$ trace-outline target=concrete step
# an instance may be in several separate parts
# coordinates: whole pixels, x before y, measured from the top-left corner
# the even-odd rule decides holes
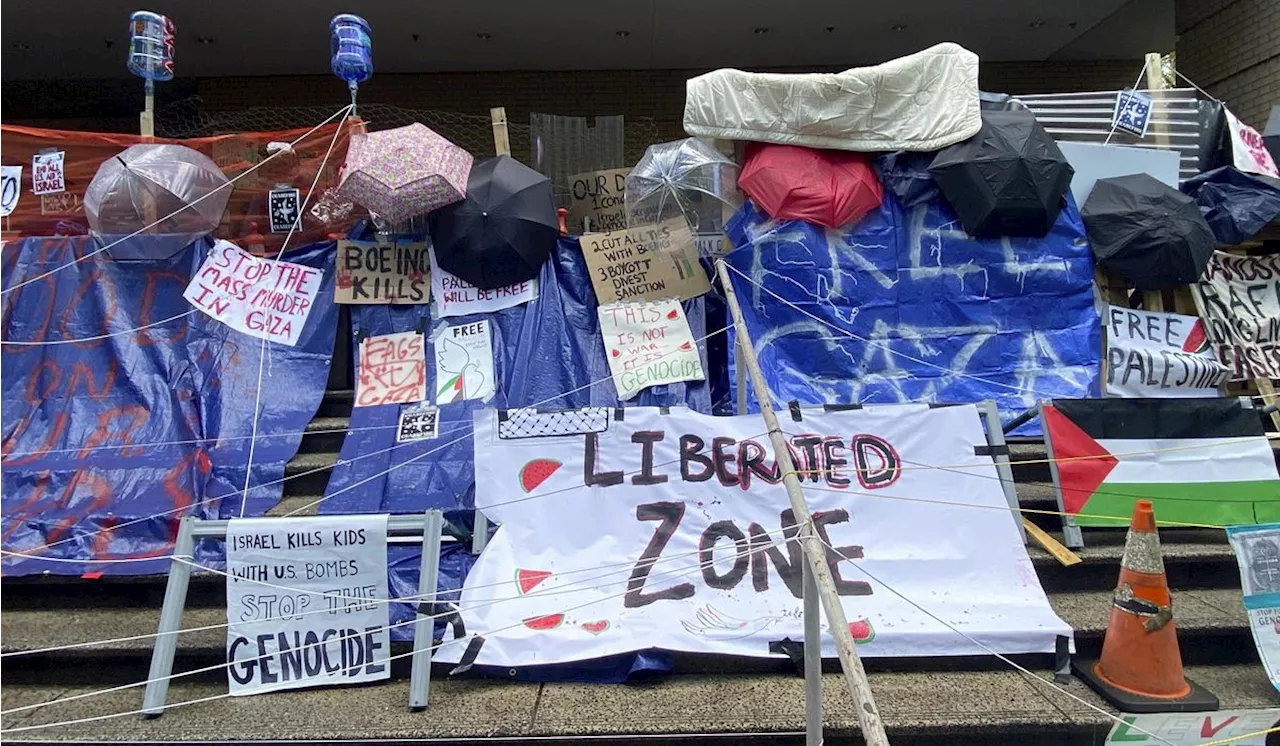
[[[218,741],[412,739],[552,739],[543,743],[573,743],[580,738],[596,743],[686,744],[707,742],[745,744],[803,744],[804,681],[796,675],[741,673],[661,677],[635,686],[540,684],[473,679],[432,681],[429,709],[415,714],[407,710],[408,681],[398,680],[376,686],[318,689],[236,698],[227,697],[225,682],[173,681],[169,693],[170,708],[163,717],[144,721],[135,715],[8,734],[10,739],[97,742]],[[869,683],[894,746],[1014,743],[1089,745],[1101,743],[1114,721],[1063,694],[1063,689],[1106,712],[1115,712],[1076,680],[1062,687],[1047,683],[1048,673],[1038,670],[1039,684],[1012,670],[938,673],[869,672]],[[1,692],[4,709],[53,702],[5,718],[5,728],[24,728],[68,720],[136,712],[142,696],[135,688],[60,704],[55,701],[98,689],[101,685],[19,685],[6,682]],[[1190,666],[1186,674],[1220,696],[1222,709],[1260,709],[1273,706],[1275,694],[1259,665]],[[828,673],[821,681],[826,744],[860,744],[855,711],[841,675]],[[172,704],[214,698],[175,709]]]
[[[299,448],[299,453],[339,453],[350,423],[350,416],[317,417],[310,421],[305,429]]]

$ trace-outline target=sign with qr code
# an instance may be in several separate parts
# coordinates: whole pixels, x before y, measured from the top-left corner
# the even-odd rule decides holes
[[[1149,95],[1135,90],[1122,90],[1117,93],[1117,97],[1113,113],[1113,128],[1120,131],[1126,132],[1140,138],[1144,137],[1149,125],[1151,113],[1152,101]]]
[[[397,435],[397,442],[401,443],[420,440],[435,439],[438,433],[438,408],[428,405],[410,405],[402,408],[399,415]]]

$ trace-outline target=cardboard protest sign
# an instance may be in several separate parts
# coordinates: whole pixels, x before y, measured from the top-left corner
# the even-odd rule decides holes
[[[1216,358],[1230,370],[1231,381],[1259,378],[1280,379],[1280,256],[1237,256],[1215,251],[1198,283],[1192,286],[1194,298]]]
[[[418,304],[427,302],[430,286],[430,272],[429,247],[424,242],[392,241],[383,242],[351,241],[344,240],[338,243],[336,265],[335,302],[346,304]]]
[[[419,404],[403,407],[400,412],[397,433],[397,442],[406,442],[436,438],[438,433],[438,408],[426,404]]]
[[[1233,526],[1227,528],[1227,535],[1236,555],[1241,574],[1244,606],[1250,618],[1250,624],[1258,653],[1273,686],[1280,690],[1280,524],[1268,523],[1255,525]]]
[[[440,405],[472,399],[488,400],[495,392],[493,353],[489,319],[465,324],[440,327],[433,336],[436,372],[436,404]]]
[[[431,267],[431,291],[437,317],[442,318],[480,313],[489,313],[529,302],[538,297],[538,282],[536,278],[505,287],[489,290],[482,290],[441,268],[435,261],[434,253],[430,251]]]
[[[345,685],[390,678],[389,653],[387,566],[387,514],[316,517],[230,519],[226,536],[227,573],[227,665],[230,693],[238,696],[303,687]]]
[[[21,193],[21,180],[22,166],[2,166],[0,170],[0,217],[8,217],[16,207]]]
[[[1257,173],[1273,177],[1280,177],[1280,173],[1261,135],[1254,129],[1237,118],[1224,105],[1223,110],[1226,116],[1230,141],[1232,146],[1233,165],[1240,170]]]
[[[33,183],[33,194],[39,195],[63,192],[66,188],[64,170],[65,152],[60,151],[49,153],[40,153],[33,156],[33,167],[32,171]]]
[[[255,257],[227,241],[218,240],[184,292],[184,298],[202,312],[236,330],[254,337],[290,346],[297,344],[323,278],[322,270],[298,264]]]
[[[627,226],[625,203],[626,177],[631,169],[623,168],[577,174],[570,177],[570,200],[568,216],[568,226],[571,233],[583,231],[583,218],[590,218],[590,232],[611,232],[625,230]]]
[[[669,299],[663,301],[635,302],[605,305],[598,308],[601,332],[614,382],[620,399],[629,400],[646,387],[676,382],[705,379],[697,345],[694,341],[680,301]]]
[[[411,331],[363,338],[360,344],[355,403],[356,407],[419,402],[426,398],[426,366],[423,334]]]
[[[675,297],[685,301],[708,292],[710,288],[708,277],[699,262],[693,235],[685,221],[678,219],[655,225],[608,233],[588,234],[581,237],[581,244],[598,302],[602,305],[631,300],[656,300]]]
[[[566,663],[653,648],[684,652],[769,657],[770,641],[803,639],[801,550],[791,539],[799,529],[788,503],[775,456],[757,416],[715,417],[680,408],[629,407],[602,432],[585,421],[563,423],[559,437],[541,431],[522,438],[502,431],[503,414],[491,408],[475,412],[475,506],[499,527],[465,581],[459,606],[467,635],[485,635],[476,664],[514,666]],[[819,406],[782,414],[802,478],[822,489],[808,492],[816,532],[836,550],[825,556],[862,656],[971,655],[975,645],[902,599],[916,599],[935,615],[1002,654],[1053,651],[1057,635],[1072,635],[1050,607],[1009,509],[991,457],[974,455],[987,442],[975,404],[933,409],[919,403],[830,412]],[[625,558],[634,566],[586,586],[578,580],[605,558]],[[437,661],[458,661],[466,643],[438,650]],[[909,468],[910,464],[963,464],[953,471]],[[926,509],[893,496],[939,498]],[[823,656],[835,656],[833,635],[822,634]]]
[[[1229,374],[1225,366],[1214,359],[1200,318],[1169,313],[1143,311],[1109,305],[1104,319],[1107,342],[1107,366],[1106,393],[1111,396],[1130,397],[1202,397],[1218,395]]]

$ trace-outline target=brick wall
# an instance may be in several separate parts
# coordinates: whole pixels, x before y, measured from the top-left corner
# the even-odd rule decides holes
[[[1177,0],[1175,8],[1178,38],[1176,62],[1179,71],[1215,96],[1224,100],[1234,113],[1248,123],[1260,129],[1264,126],[1272,106],[1280,103],[1280,3],[1275,0]]]

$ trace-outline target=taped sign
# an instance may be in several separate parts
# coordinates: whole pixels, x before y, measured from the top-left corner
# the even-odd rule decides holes
[[[426,369],[424,337],[420,334],[411,331],[364,338],[361,342],[359,352],[356,400],[355,407],[418,402],[426,399]]]
[[[686,301],[710,291],[708,276],[698,261],[698,252],[692,233],[682,218],[655,225],[605,233],[594,233],[581,236],[581,244],[598,302],[602,305],[633,300],[659,300],[675,297]]]
[[[1109,306],[1106,315],[1107,349],[1107,366],[1106,387],[1108,395],[1126,397],[1159,397],[1163,398],[1216,396],[1228,375],[1227,368],[1213,358],[1202,321],[1195,317],[1169,313],[1145,311]]]
[[[418,304],[427,302],[430,286],[431,263],[429,247],[424,242],[377,242],[339,241],[335,287],[335,302],[343,304]]]
[[[436,407],[425,404],[419,404],[405,407],[401,409],[398,422],[397,442],[407,442],[430,439],[436,439],[438,432],[438,411]]]
[[[227,241],[218,240],[184,292],[184,298],[202,312],[236,330],[255,337],[290,346],[297,345],[323,278],[322,270],[298,264],[255,257]]]
[[[33,156],[33,194],[38,195],[57,193],[66,191],[64,164],[65,160],[65,151],[40,153]]]
[[[629,400],[642,390],[651,386],[705,379],[698,349],[679,300],[670,299],[661,301],[604,305],[598,308],[600,327],[616,389],[621,400]]]
[[[595,232],[609,232],[625,230],[627,226],[625,203],[626,177],[630,169],[624,168],[576,174],[570,177],[569,227],[572,233],[583,229],[583,218],[590,218],[590,231]]]

